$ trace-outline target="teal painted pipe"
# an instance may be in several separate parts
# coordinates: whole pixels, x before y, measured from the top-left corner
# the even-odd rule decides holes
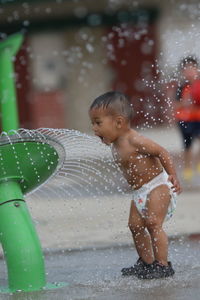
[[[0,189],[0,238],[6,261],[8,272],[8,279],[9,291],[14,292],[19,290],[26,291],[41,290],[46,284],[44,262],[43,256],[39,240],[26,205],[21,189],[20,185],[17,181],[6,178],[6,173],[3,179],[1,174]],[[18,129],[18,118],[15,87],[14,80],[13,59],[19,48],[23,39],[22,35],[17,34],[0,43],[0,103],[2,118],[2,130],[7,132]],[[12,171],[12,166],[10,172]]]

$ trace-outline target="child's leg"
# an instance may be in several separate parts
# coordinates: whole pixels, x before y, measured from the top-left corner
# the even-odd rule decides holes
[[[192,149],[191,147],[189,148],[184,150],[184,163],[185,169],[192,169]]]
[[[184,163],[183,170],[183,176],[184,180],[189,181],[191,181],[193,176],[192,161],[192,148],[194,127],[193,123],[195,122],[179,122],[179,127],[181,131],[183,140],[184,151],[183,156]]]
[[[128,224],[132,234],[136,249],[138,253],[139,257],[141,257],[143,261],[149,264],[153,262],[154,260],[152,248],[151,241],[150,237],[148,233],[145,229],[145,225],[144,220],[140,215],[137,209],[133,200],[132,199],[130,211],[129,222]]]
[[[147,202],[147,212],[146,225],[151,237],[154,255],[155,259],[164,265],[168,265],[168,240],[167,236],[162,227],[165,217],[167,213],[171,195],[170,197],[169,187],[166,185],[161,185],[156,188],[150,193],[149,198]]]
[[[197,161],[195,161],[196,169],[196,170],[200,175],[200,151],[198,151],[197,157]],[[198,138],[198,142],[200,142],[200,133],[199,131]],[[199,121],[199,125],[200,127],[200,123]],[[199,130],[200,132],[200,129]]]

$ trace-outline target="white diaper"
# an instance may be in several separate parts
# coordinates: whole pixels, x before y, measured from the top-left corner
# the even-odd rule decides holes
[[[165,221],[172,217],[176,207],[176,201],[177,195],[172,189],[172,183],[168,181],[168,174],[164,171],[158,175],[150,181],[137,190],[134,190],[132,196],[133,194],[133,199],[136,206],[138,210],[142,217],[145,217],[146,207],[146,203],[149,195],[152,190],[160,185],[166,184],[169,188],[170,190],[171,200],[169,205],[167,214],[165,218]]]

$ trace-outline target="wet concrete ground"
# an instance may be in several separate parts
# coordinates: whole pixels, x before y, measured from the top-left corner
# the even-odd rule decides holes
[[[196,300],[200,298],[200,243],[199,239],[180,238],[179,240],[170,240],[170,259],[176,272],[173,278],[154,280],[139,280],[134,277],[122,278],[120,272],[121,268],[133,264],[137,258],[135,249],[127,246],[101,249],[91,249],[79,251],[63,251],[63,253],[54,253],[47,255],[45,259],[48,282],[67,282],[66,286],[58,289],[27,293],[17,293],[12,295],[6,294],[1,294],[0,299],[5,300],[53,300],[57,299],[62,300],[130,300],[161,300],[187,300],[192,299]],[[4,287],[6,283],[5,278],[6,278],[4,262],[0,260],[0,285]]]

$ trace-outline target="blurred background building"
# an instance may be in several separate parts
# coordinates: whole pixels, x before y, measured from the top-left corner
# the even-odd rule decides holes
[[[90,124],[88,116],[88,108],[93,99],[100,94],[113,89],[122,91],[129,95],[134,107],[135,113],[132,125],[150,127],[170,123],[172,119],[171,112],[171,100],[166,90],[170,86],[166,84],[174,79],[178,61],[186,54],[198,54],[200,43],[200,1],[144,0],[97,0],[0,0],[0,38],[4,39],[9,35],[19,32],[24,33],[24,43],[15,60],[16,82],[20,116],[20,126],[26,128],[48,127],[77,129],[83,132],[90,132]]]

